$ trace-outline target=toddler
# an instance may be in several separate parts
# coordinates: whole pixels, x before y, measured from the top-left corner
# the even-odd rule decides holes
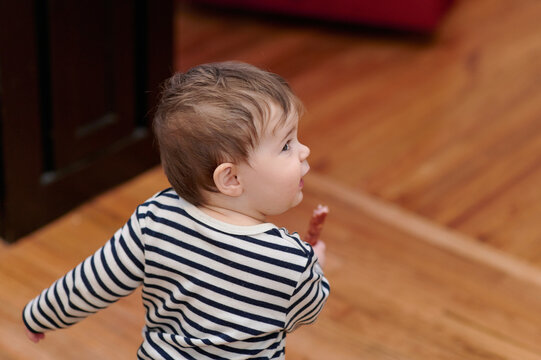
[[[137,359],[285,359],[285,335],[301,325],[314,322],[329,295],[329,285],[323,274],[319,263],[324,260],[325,245],[321,240],[313,248],[294,234],[265,221],[267,216],[283,213],[302,201],[303,176],[310,170],[307,160],[310,150],[297,139],[299,117],[302,113],[302,105],[283,78],[244,63],[226,62],[196,66],[185,73],[178,73],[166,81],[154,120],[154,131],[159,145],[163,168],[172,187],[157,194],[138,207],[128,221],[105,245],[26,305],[22,314],[28,336],[34,343],[43,338],[45,331],[67,327],[104,308],[142,285],[142,299],[146,312],[142,343],[137,352]]]

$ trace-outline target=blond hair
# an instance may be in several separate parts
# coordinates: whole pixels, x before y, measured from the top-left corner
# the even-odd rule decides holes
[[[281,77],[248,64],[237,62],[224,62],[199,65],[183,73],[177,73],[164,82],[160,101],[154,119],[153,128],[159,146],[162,163],[166,176],[178,195],[197,206],[204,204],[203,190],[217,192],[213,179],[213,173],[217,166],[224,162],[240,163],[248,160],[249,152],[258,145],[260,135],[267,129],[271,103],[282,109],[281,126],[291,114],[300,116],[303,109],[301,102],[293,93],[287,82]]]

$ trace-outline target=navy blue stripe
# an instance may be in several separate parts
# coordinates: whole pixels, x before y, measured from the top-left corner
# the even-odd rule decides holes
[[[115,275],[109,266],[107,260],[105,256],[105,249],[103,249],[100,253],[100,257],[102,266],[105,271],[106,272],[109,279],[118,287],[126,291],[130,291],[134,290],[134,287],[130,287],[121,282]],[[125,296],[123,295],[116,295],[119,296]],[[113,245],[111,243],[111,249]]]
[[[236,238],[237,239],[242,240],[251,244],[255,244],[271,249],[299,256],[304,256],[304,252],[301,250],[294,247],[287,246],[283,246],[278,244],[266,241],[261,240],[250,236],[245,235],[233,234],[223,231],[201,221],[195,218],[184,209],[181,208],[177,210],[185,217],[198,224],[218,233]],[[265,232],[265,234],[275,236],[278,229],[273,228]]]
[[[160,209],[170,211],[178,214],[194,222],[215,232],[235,238],[252,244],[256,244],[267,248],[303,257],[306,254],[301,250],[294,247],[284,246],[245,235],[233,234],[226,232],[211,226],[195,218],[182,208],[170,205],[168,205],[155,201],[148,202]],[[281,235],[275,233],[279,229],[273,228],[264,233],[268,235],[277,236],[281,237]],[[152,216],[153,212],[148,212],[145,216]],[[176,197],[177,201],[178,197]]]
[[[96,267],[95,261],[95,257],[93,255],[90,260],[91,268],[95,279],[98,283],[101,288],[110,295],[114,297],[119,298],[123,296],[124,295],[118,294],[116,293],[107,286],[102,279],[99,274]],[[104,249],[100,250],[101,255],[103,256],[103,250]],[[101,263],[105,265],[103,262]]]
[[[170,332],[175,333],[178,331],[172,325],[165,322],[157,320],[157,319],[166,320],[172,320],[178,323],[178,319],[174,319],[170,317],[159,314],[156,306],[150,299],[146,297],[142,297],[145,302],[143,305],[146,310],[146,319],[155,326],[150,327],[146,327],[148,331],[164,332]],[[156,319],[151,319],[150,315],[151,313],[155,315]],[[152,304],[151,307],[148,303]]]
[[[60,282],[55,282],[55,283],[52,290],[55,298],[56,302],[60,308],[64,316],[65,317],[74,319],[74,321],[70,322],[65,322],[69,325],[73,325],[74,324],[81,319],[85,318],[81,316],[76,316],[72,314],[68,313],[68,312],[60,298],[60,295],[58,291],[59,285]]]
[[[237,340],[228,335],[215,330],[205,328],[196,322],[187,317],[185,313],[181,311],[180,312],[176,306],[175,309],[166,306],[164,298],[150,292],[143,290],[143,294],[150,296],[161,302],[162,307],[165,311],[174,312],[178,312],[179,314],[186,323],[200,332],[208,333],[208,334],[220,337],[225,341],[230,342],[236,341]],[[175,299],[175,298],[169,290],[165,288],[158,285],[150,284],[145,288],[154,289],[164,293],[168,295],[170,300],[178,305],[185,304]],[[178,323],[181,331],[184,335],[189,335],[182,326],[179,321]]]
[[[326,300],[326,294],[321,289],[321,282],[318,286],[316,293],[312,298],[313,299],[309,302],[293,316],[292,316],[290,321],[286,328],[289,328],[290,323],[304,324],[308,323],[313,322],[321,310]],[[302,318],[295,321],[295,319],[309,306],[313,306],[313,309],[311,311],[304,313]],[[319,298],[318,302],[314,304],[314,302]],[[307,296],[303,297],[304,300]]]
[[[278,358],[282,356],[283,355],[285,355],[285,348],[282,348],[282,349],[274,354],[271,359]]]
[[[143,265],[132,252],[122,234],[121,231],[118,238],[120,245],[126,254],[130,258],[131,262],[135,264],[138,269],[143,269]],[[130,234],[130,238],[137,246],[141,252],[144,252],[144,247],[138,238],[131,226],[131,218],[126,225]]]
[[[152,198],[156,198],[162,196],[171,198],[175,199],[179,199],[179,197],[176,193],[174,189],[171,187],[165,189],[160,192],[154,197]]]
[[[125,253],[136,267],[141,270],[144,268],[143,264],[139,260],[131,251],[128,246],[126,241],[123,236],[121,232],[119,235],[118,241]],[[135,234],[132,235],[130,230],[130,235],[132,241]]]
[[[35,316],[34,312],[32,310],[30,313],[32,319],[36,324],[42,328],[47,329],[52,329],[52,327],[48,326],[45,325],[38,320]],[[42,295],[41,293],[35,301],[35,303],[39,306],[36,306],[36,307],[38,311],[42,316],[44,315],[43,310],[39,305],[41,301]],[[49,321],[53,324],[56,324],[49,317],[45,315],[45,319]]]
[[[296,285],[296,282],[290,279],[274,274],[248,266],[234,262],[229,259],[227,259],[188,243],[176,239],[165,234],[156,232],[152,230],[147,230],[149,235],[171,243],[190,251],[212,259],[226,265],[253,275],[268,279],[293,287]],[[193,236],[204,239],[206,239],[199,234],[194,232],[190,229],[187,229],[187,233],[193,233]]]
[[[39,321],[38,320],[35,316],[33,311],[31,311],[30,314],[31,317],[34,322],[35,323],[40,327],[44,329],[52,329],[52,328],[43,324]],[[41,311],[41,307],[37,305],[38,311]]]
[[[119,257],[117,248],[116,247],[116,241],[112,238],[110,242],[111,246],[111,251],[115,260],[115,262],[125,275],[129,277],[131,279],[137,282],[141,282],[142,281],[142,277],[137,276],[134,274],[128,269],[126,267]],[[136,266],[140,265],[140,268],[142,272],[143,267],[141,263],[137,264],[135,264]],[[126,249],[122,249],[125,251],[126,253]],[[127,256],[131,259],[129,255]],[[130,256],[134,257],[133,255]],[[134,264],[133,261],[132,264]]]
[[[296,303],[291,304],[290,308],[288,312],[295,308],[297,305],[304,301],[308,295],[313,289],[315,284],[317,284],[320,279],[320,275],[316,275],[316,278],[312,277],[312,276],[304,280],[302,284],[297,288],[300,289],[305,289],[306,283],[311,282],[310,286],[304,291],[304,295],[295,302]],[[314,264],[313,262],[311,269],[311,274],[313,275],[315,274],[314,269],[315,262]],[[321,295],[321,291],[317,291],[315,295],[316,298],[319,295]],[[294,318],[297,316],[299,312],[294,316],[291,318]],[[318,290],[320,290],[319,287]]]
[[[282,229],[274,229],[277,233],[276,232],[276,236],[280,237],[285,236],[292,240],[298,245],[300,249],[304,249],[302,250],[298,250],[302,252],[302,256],[305,257],[313,251],[312,247],[300,239],[300,237],[297,233],[289,234],[287,230],[284,228],[280,228]]]
[[[166,293],[169,294],[169,299],[176,304],[185,306],[191,312],[216,324],[224,326],[235,329],[241,332],[254,336],[258,336],[262,334],[260,331],[238,324],[227,321],[198,309],[187,301],[180,300],[172,296],[171,292],[166,289],[154,284],[147,284],[146,287],[152,287],[157,288]],[[157,278],[165,282],[168,282],[174,285],[176,284],[168,278],[156,276],[151,276]]]
[[[284,322],[270,318],[264,317],[225,305],[202,296],[200,294],[194,293],[188,290],[179,282],[169,279],[168,277],[155,275],[149,275],[149,278],[154,278],[164,282],[168,282],[173,285],[185,296],[189,298],[193,298],[212,307],[224,312],[237,315],[238,316],[257,321],[278,327],[284,327]],[[235,325],[230,322],[228,326],[237,328],[240,331],[247,332],[251,334],[255,333],[260,334],[257,330],[243,326]],[[207,314],[203,316],[210,320],[216,318]],[[196,309],[196,308],[189,304],[189,309]],[[203,313],[198,310],[198,314]]]
[[[266,341],[270,339],[275,338],[281,333],[278,332],[274,332],[276,333],[271,333],[258,337],[254,337],[241,340],[244,342],[252,342],[254,343]]]
[[[276,290],[252,283],[248,282],[244,279],[239,279],[224,273],[219,272],[212,268],[199,263],[197,263],[188,259],[153,246],[148,246],[147,251],[151,251],[157,253],[162,256],[170,259],[208,274],[240,286],[247,287],[253,290],[261,292],[287,300],[290,298],[290,294]]]
[[[84,276],[84,272],[82,268],[84,266],[84,262],[77,267],[72,273],[72,283],[77,285],[77,281],[75,279],[75,273],[79,270],[80,270],[81,278],[84,284],[85,284],[85,288],[89,291],[88,286],[89,285],[87,280]],[[75,285],[72,289],[72,292],[75,294],[90,306],[97,310],[106,308],[104,307],[106,306],[101,307],[94,304],[86,298],[83,295],[80,291]]]
[[[92,267],[93,256],[92,258],[91,256],[90,261],[88,258],[81,264],[79,268],[80,270],[80,275],[82,280],[85,285],[85,286],[89,293],[97,299],[104,302],[109,303],[109,304],[114,302],[114,300],[110,300],[106,299],[98,294],[92,286],[89,281],[85,270],[84,271],[85,266],[84,264],[89,260],[91,264],[91,269]]]
[[[216,347],[229,352],[239,354],[249,355],[253,355],[258,353],[266,349],[272,349],[277,347],[281,343],[282,339],[279,339],[270,346],[264,349],[248,349],[236,348],[226,345],[220,345],[216,346]],[[260,337],[254,338],[249,338],[247,342],[260,342],[265,341],[272,338],[275,338],[281,333],[277,332]],[[201,350],[200,348],[193,349],[202,354],[209,357],[219,359],[223,359],[220,357],[214,357],[215,355]],[[151,296],[157,300],[163,301],[155,295],[150,293],[144,292],[145,295]],[[213,345],[208,339],[202,339],[203,342],[208,345]],[[168,311],[178,311],[178,309],[171,309],[164,305],[162,306]],[[155,312],[155,314],[161,317],[173,320],[175,320],[164,315],[161,316]],[[180,346],[182,346],[176,341],[175,337],[171,337],[173,341]],[[187,334],[179,323],[179,327],[183,333]],[[209,329],[197,329],[200,330],[209,333]],[[186,343],[190,343],[189,338],[185,338]],[[217,335],[221,333],[213,331],[214,335]],[[237,340],[232,339],[228,339],[229,342],[235,341]],[[151,301],[154,306],[156,307],[155,303]],[[162,291],[166,292],[166,290],[162,288]],[[149,299],[146,296],[145,299]],[[171,295],[169,291],[169,295]]]
[[[315,308],[310,312],[304,315],[304,317],[295,322],[295,326],[304,325],[312,323],[315,321],[321,309],[324,304],[322,298]],[[307,315],[310,314],[312,315]]]
[[[177,333],[179,329],[183,331],[182,327],[178,318],[159,313],[160,306],[159,306],[148,296],[144,296],[151,294],[143,292],[142,298],[148,303],[152,305],[153,310],[152,314],[157,318],[163,320],[167,320],[175,324],[176,328],[172,325],[168,323],[155,321],[150,319],[150,305],[144,305],[147,309],[147,319],[154,324],[160,324],[169,329],[173,333]],[[165,309],[166,305],[162,302],[161,306]],[[176,310],[170,309],[174,312]],[[160,300],[156,298],[155,300]]]
[[[64,291],[68,299],[68,305],[73,309],[77,311],[89,314],[94,313],[93,311],[84,310],[75,305],[71,300],[71,298],[70,294],[74,293],[77,294],[76,290],[72,291],[68,288],[67,279],[68,278],[64,278],[62,281],[62,286],[63,284]],[[71,273],[72,277],[72,282],[73,280],[73,274],[75,271],[74,269]],[[82,297],[80,298],[84,300]]]
[[[200,294],[190,291],[185,287],[183,286],[181,282],[173,280],[169,277],[152,274],[147,274],[147,278],[151,278],[158,279],[165,282],[168,282],[176,287],[185,297],[199,300],[199,301],[223,312],[232,314],[252,320],[279,327],[283,327],[285,322],[278,320],[262,316],[229,306],[205,297]]]
[[[132,218],[131,218],[127,221],[126,225],[128,229],[130,236],[130,237],[140,250],[141,251],[145,250],[144,249],[144,246],[139,238],[136,234],[134,228],[133,230],[132,222]]]
[[[178,354],[183,356],[185,358],[183,359],[194,360],[198,360],[186,352],[181,350],[181,348],[173,346],[172,346],[173,348]],[[158,337],[164,342],[169,343],[167,344],[172,345],[167,341],[166,341],[163,333],[158,333]]]
[[[281,340],[279,341],[274,343],[268,347],[264,348],[246,348],[248,349],[233,347],[225,344],[216,346],[216,347],[220,349],[234,354],[251,355],[255,355],[265,350],[269,350],[277,347]],[[250,357],[250,359],[256,359],[258,358],[254,358]],[[272,334],[278,334],[278,332],[274,333]]]
[[[311,278],[313,277],[307,277],[302,283],[297,286],[299,287],[297,287],[292,295],[293,298],[299,291],[304,290],[305,285],[309,282],[314,280]]]
[[[312,276],[315,272],[314,269],[315,263],[313,258],[315,254],[312,249],[307,260],[305,268],[303,272],[303,274],[307,270],[309,266],[311,266],[310,273]],[[303,283],[299,284],[297,284],[296,289],[292,292],[292,297],[296,295],[299,291],[303,289],[305,284],[309,281],[310,281],[311,277],[305,279]]]
[[[168,197],[173,199],[177,199],[178,201],[179,197],[177,193],[176,195],[176,193],[172,187],[167,189],[166,189],[158,195],[163,195],[164,197]]]
[[[143,345],[141,345],[139,349],[139,351],[148,358],[150,358],[150,356],[143,347]],[[138,359],[142,360],[146,360],[144,359],[139,357],[139,356],[138,354]]]
[[[228,360],[203,350],[203,349],[197,346],[195,346],[191,348],[200,354],[205,356],[208,358],[216,359],[221,360]],[[182,345],[178,342],[174,336],[171,336],[171,340],[180,347],[182,347]],[[204,341],[207,339],[203,339],[203,340],[207,345],[211,345],[212,344],[208,341]],[[190,340],[190,342],[189,343],[193,345]],[[185,339],[188,340],[190,339]]]
[[[32,302],[29,302],[23,309],[22,314],[23,314],[22,318],[25,325],[27,329],[35,333],[39,333],[41,331],[36,330],[29,324],[25,315],[26,309],[27,308],[30,306],[31,306]],[[31,309],[30,311],[30,315],[33,320],[34,318],[33,312]]]
[[[290,234],[283,228],[279,229],[277,228],[273,228],[265,232],[265,234],[275,237],[279,237],[280,238],[284,236],[282,235],[286,235],[297,243],[299,243],[299,239],[294,236],[295,235]],[[289,251],[289,253],[303,257],[307,256],[306,255],[306,251],[302,245],[300,248],[292,247],[288,247],[288,249],[292,249]]]
[[[64,325],[64,327],[71,325],[72,324],[67,323],[64,321],[62,319],[59,315],[57,311],[53,305],[50,301],[48,297],[49,292],[48,291],[44,297],[46,303],[49,308],[54,314],[59,321]],[[57,325],[56,325],[57,327],[59,326]]]
[[[326,281],[322,281],[322,285],[329,293],[330,291],[330,284]]]
[[[154,343],[150,336],[150,332],[146,332],[145,337],[147,341],[148,344],[156,351],[166,360],[176,360],[172,357],[162,349],[161,348],[158,344]]]
[[[177,309],[168,308],[165,304],[165,300],[157,295],[144,290],[143,289],[143,294],[150,296],[161,302],[162,306],[165,311],[175,312],[179,313],[180,316],[186,323],[200,332],[207,333],[211,335],[217,336],[228,342],[233,342],[237,340],[228,335],[215,330],[209,329],[204,328],[199,324],[193,321],[189,318],[182,312]],[[149,284],[146,288],[156,289],[157,290],[163,292],[168,295],[171,301],[179,305],[182,303],[175,299],[171,294],[171,292],[161,286]],[[189,335],[180,324],[178,321],[181,332],[185,334],[185,335]]]
[[[60,327],[50,316],[45,313],[41,306],[38,307],[38,311],[51,325],[52,323],[53,328],[58,328]],[[39,296],[38,300],[38,304],[42,303],[41,302],[42,297],[44,297],[46,299],[46,303],[48,303],[48,300],[46,296],[43,296],[43,293]]]
[[[301,315],[306,316],[311,312],[306,312],[306,308],[307,309],[313,306],[314,306],[313,301],[317,300],[318,296],[322,295],[322,294],[317,288],[315,293],[310,300],[291,317],[292,321]],[[312,283],[309,288],[305,293],[303,297],[297,300],[291,307],[291,309],[293,309],[298,305],[303,302],[307,299],[314,288],[314,283]],[[323,298],[323,296],[320,297]]]
[[[58,287],[59,281],[58,281],[54,283],[52,289],[54,297],[64,316],[65,317],[72,317],[66,310],[63,303],[60,298],[60,296],[57,289],[58,289]]]
[[[282,306],[267,302],[262,301],[236,293],[220,287],[213,285],[181,271],[157,262],[151,260],[147,261],[147,265],[162,269],[183,277],[194,284],[227,297],[249,304],[280,312],[285,312],[287,309]],[[249,283],[243,280],[242,285],[246,288],[250,289],[250,286],[245,286]]]

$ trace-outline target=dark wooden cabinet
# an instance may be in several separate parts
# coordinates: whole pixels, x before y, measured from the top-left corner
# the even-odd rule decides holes
[[[66,0],[20,1],[0,0],[0,101],[1,139],[0,180],[1,202],[0,236],[12,241],[55,218],[92,196],[158,163],[158,157],[150,129],[150,119],[158,94],[159,83],[172,73],[172,27],[173,1],[112,0],[75,2]]]

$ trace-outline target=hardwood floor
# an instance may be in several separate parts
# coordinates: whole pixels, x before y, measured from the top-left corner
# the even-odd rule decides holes
[[[434,36],[424,37],[286,19],[256,17],[250,14],[221,13],[182,4],[176,14],[176,70],[183,70],[202,62],[233,59],[246,61],[285,75],[308,109],[300,128],[301,140],[311,147],[311,172],[305,180],[305,199],[298,207],[271,220],[303,234],[312,208],[323,202],[331,208],[323,233],[328,249],[326,273],[331,283],[331,297],[316,324],[299,329],[288,337],[287,359],[447,360],[484,359],[541,360],[541,256],[539,219],[541,201],[541,1],[467,0],[457,1]],[[0,249],[0,359],[132,359],[141,340],[143,313],[138,292],[71,328],[51,333],[38,346],[27,341],[19,315],[25,303],[42,289],[94,251],[127,219],[137,204],[168,185],[158,167],[125,184],[102,195],[14,245]]]

